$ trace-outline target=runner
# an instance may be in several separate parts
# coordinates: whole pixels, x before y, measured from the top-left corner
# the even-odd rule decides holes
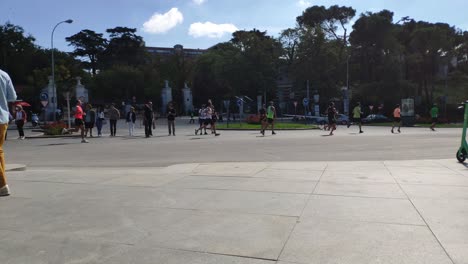
[[[200,109],[200,127],[197,129],[195,129],[195,135],[198,135],[198,132],[201,132],[201,135],[203,132],[203,128],[204,130],[204,134],[207,135],[206,128],[207,130],[207,126],[211,124],[211,120],[210,115],[211,117],[210,108],[203,104],[202,109]]]
[[[274,102],[272,101],[270,101],[270,107],[269,105],[266,111],[267,123],[265,126],[264,132],[271,124],[272,135],[276,135],[275,131],[274,130],[274,123],[277,116],[275,107],[274,106]]]
[[[349,128],[350,126],[354,124],[358,124],[359,126],[359,133],[363,133],[362,128],[362,122],[361,115],[363,114],[361,109],[361,105],[359,101],[353,110],[353,121],[352,123],[350,122],[347,127]]]
[[[439,109],[435,103],[430,111],[431,116],[432,120],[432,124],[430,128],[433,131],[435,131],[435,127],[438,121]]]
[[[260,120],[261,128],[261,133],[264,137],[265,134],[265,131],[267,124],[266,110],[266,106],[267,105],[263,104],[261,109],[259,111]]]
[[[398,133],[401,133],[401,129],[400,131],[401,125],[401,111],[399,103],[398,105],[397,103],[396,107],[393,112],[394,121],[393,124],[391,131],[391,133],[394,133],[394,129],[398,124]]]
[[[216,124],[218,120],[218,114],[215,110],[213,105],[212,104],[209,106],[211,110],[211,126],[212,134],[216,135],[214,136],[219,136],[220,134],[216,132]]]
[[[154,115],[152,107],[152,103],[150,100],[144,107],[144,111],[143,120],[145,128],[145,137],[148,138],[153,135],[152,132],[152,127],[153,123]]]
[[[81,136],[82,140],[81,143],[88,143],[88,142],[85,138],[85,133],[84,122],[83,118],[85,114],[81,106],[82,102],[79,100],[77,100],[76,108],[74,116],[75,118],[75,128],[74,132],[79,132],[77,131],[81,130]]]
[[[330,136],[334,135],[333,133],[336,129],[336,120],[337,110],[336,110],[334,102],[330,102],[327,110],[328,120],[328,128],[331,129]]]

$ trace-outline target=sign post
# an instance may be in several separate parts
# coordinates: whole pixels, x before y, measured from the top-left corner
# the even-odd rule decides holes
[[[303,101],[304,111],[304,115],[307,116],[307,110],[310,102],[308,98],[304,98]]]

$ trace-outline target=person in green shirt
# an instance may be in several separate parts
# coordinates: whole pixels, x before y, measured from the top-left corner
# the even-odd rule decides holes
[[[348,124],[348,128],[353,124],[358,124],[359,128],[359,133],[363,133],[362,128],[362,114],[361,105],[359,101],[356,106],[354,108],[352,112],[353,120],[352,124],[350,121]]]
[[[430,128],[433,131],[435,131],[435,127],[437,122],[438,122],[439,109],[436,104],[434,104],[430,111],[431,116],[432,120],[432,124]]]

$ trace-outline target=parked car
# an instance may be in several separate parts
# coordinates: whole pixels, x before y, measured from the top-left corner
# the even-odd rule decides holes
[[[348,121],[350,121],[348,116],[343,114],[338,114],[336,120],[337,120],[337,124],[346,125],[350,122]]]
[[[385,116],[384,115],[376,114],[372,114],[368,116],[367,117],[362,119],[362,122],[365,123],[377,123],[390,122],[391,120]]]

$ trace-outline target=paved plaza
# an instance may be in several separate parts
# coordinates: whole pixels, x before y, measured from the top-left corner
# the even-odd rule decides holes
[[[42,263],[151,264],[157,263],[234,264],[388,264],[434,264],[468,264],[468,168],[456,162],[455,155],[461,131],[457,129],[442,129],[436,133],[420,128],[405,128],[402,135],[391,135],[388,128],[366,127],[363,135],[356,134],[356,129],[340,127],[335,137],[325,137],[324,131],[282,131],[276,136],[259,137],[257,132],[223,131],[220,137],[194,136],[192,126],[180,126],[176,137],[167,137],[161,127],[152,139],[126,137],[90,139],[90,144],[80,144],[79,138],[11,140],[6,142],[7,162],[27,164],[27,170],[9,171],[7,175],[14,195],[0,199],[0,255],[2,264]]]

